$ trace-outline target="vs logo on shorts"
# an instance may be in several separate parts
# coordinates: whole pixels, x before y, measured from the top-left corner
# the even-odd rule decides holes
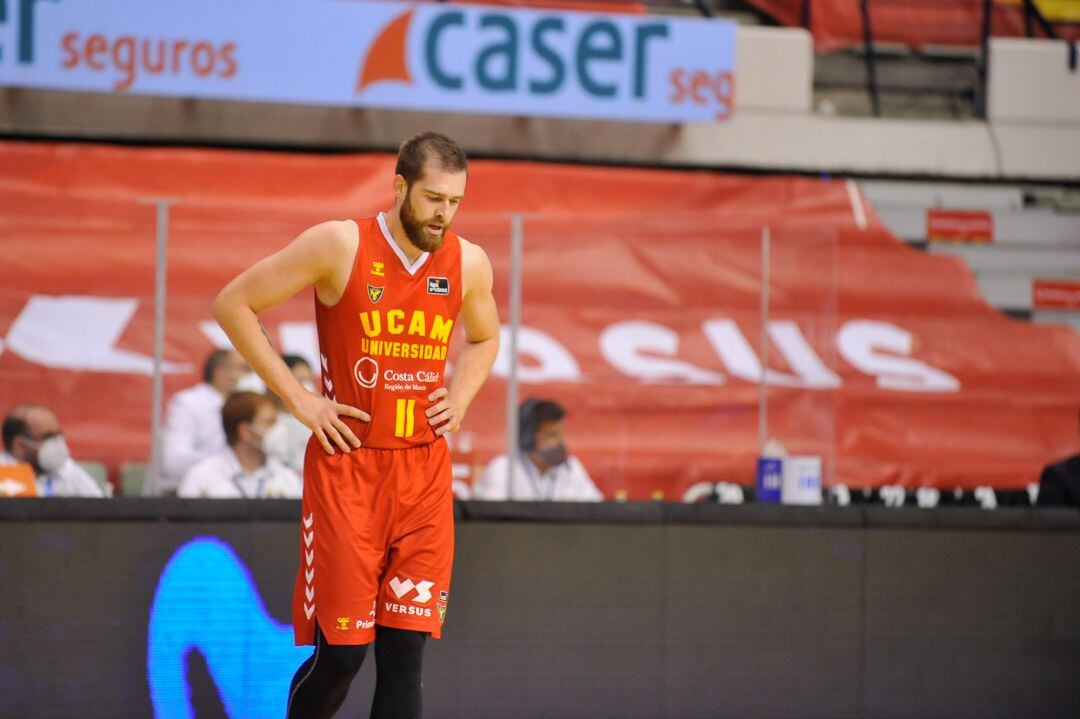
[[[367,289],[368,295],[372,303],[377,303],[383,295],[384,287],[368,284]]]
[[[427,294],[448,296],[450,292],[450,287],[448,278],[444,277],[436,277],[432,276],[427,278]]]

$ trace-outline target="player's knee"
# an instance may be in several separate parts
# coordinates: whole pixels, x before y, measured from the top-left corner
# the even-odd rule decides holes
[[[397,676],[419,675],[422,665],[422,657],[427,634],[422,632],[378,626],[377,630],[376,647],[377,662],[381,670],[389,670]]]
[[[318,661],[319,668],[339,680],[351,680],[359,671],[366,655],[367,645],[354,646],[348,645],[326,645],[321,649]]]

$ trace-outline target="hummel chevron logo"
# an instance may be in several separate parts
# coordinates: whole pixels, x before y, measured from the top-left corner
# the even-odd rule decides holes
[[[332,394],[334,386],[332,380],[329,379],[329,377],[324,377],[324,383],[328,391]]]
[[[311,551],[306,551],[305,553],[306,565],[311,566],[313,562],[313,550]]]
[[[324,354],[320,354],[321,362],[322,366],[325,371],[328,371],[328,362],[327,358]]]
[[[389,584],[394,593],[399,599],[403,599],[409,592],[415,589],[418,595],[411,601],[421,604],[428,602],[432,597],[430,590],[435,584],[429,581],[421,581],[415,585],[409,578],[403,582],[396,576],[390,580]]]
[[[310,603],[314,598],[314,588],[309,586],[306,589],[305,593],[308,600]]]
[[[313,532],[308,532],[303,535],[306,546],[310,547],[313,540]]]
[[[303,519],[304,526],[309,529],[313,523],[313,514],[309,514],[306,518]]]
[[[314,569],[312,568],[305,571],[306,584],[311,584],[314,574]]]
[[[304,608],[307,619],[311,619],[313,613],[315,608],[314,605],[309,605],[305,603]]]

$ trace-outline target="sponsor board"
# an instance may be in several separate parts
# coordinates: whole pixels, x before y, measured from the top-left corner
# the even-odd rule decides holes
[[[712,121],[729,117],[734,107],[736,23],[722,20],[495,7],[324,0],[232,0],[226,4],[205,0],[111,0],[105,4],[73,0],[0,2],[0,38],[0,84],[58,90],[471,113],[571,117],[665,122]]]

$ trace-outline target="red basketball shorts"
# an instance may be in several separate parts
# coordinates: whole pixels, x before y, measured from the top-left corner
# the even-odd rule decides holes
[[[328,455],[314,438],[309,444],[305,458],[299,569],[295,584],[292,610],[295,644],[314,644],[315,621],[330,644],[358,645],[373,642],[376,625],[425,632],[439,639],[446,611],[452,567],[454,537],[451,463],[447,443],[441,439],[424,446],[395,450],[362,448]]]

